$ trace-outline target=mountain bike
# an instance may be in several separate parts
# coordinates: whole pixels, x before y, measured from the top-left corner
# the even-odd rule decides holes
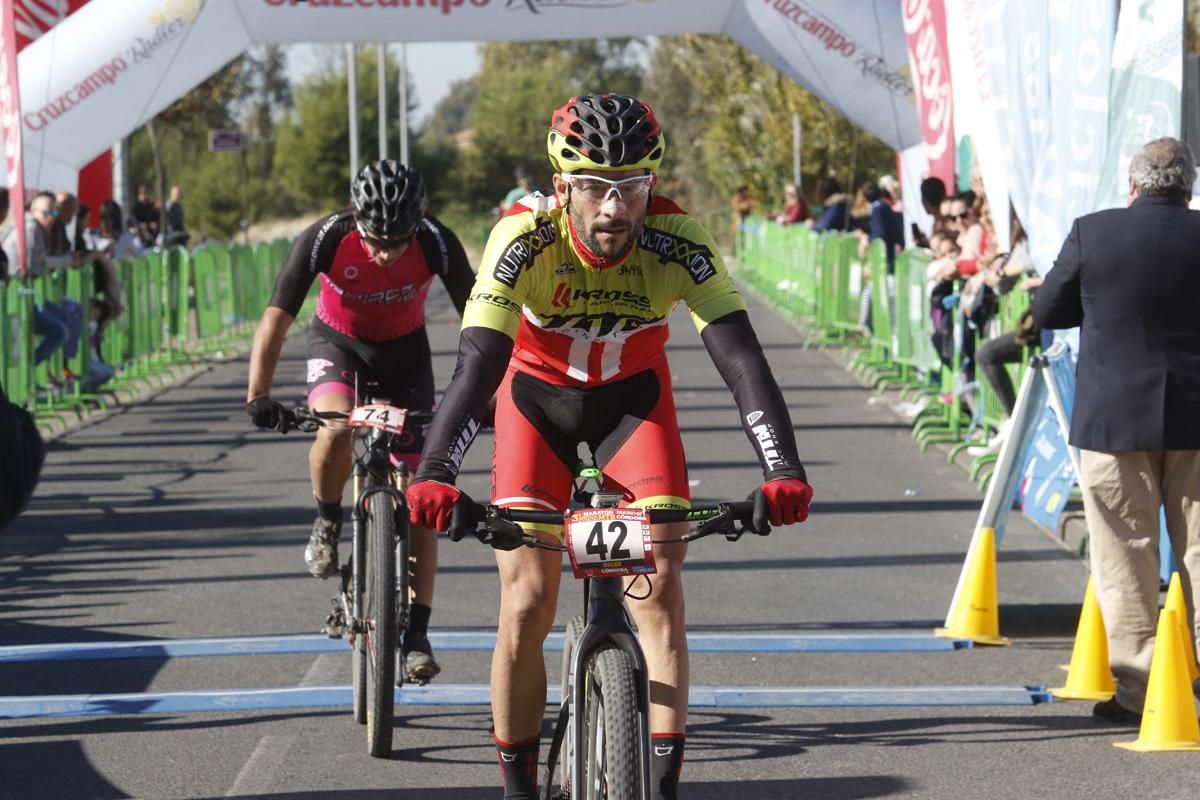
[[[514,509],[476,503],[463,494],[456,506],[447,536],[457,542],[469,534],[498,550],[512,550],[524,546],[568,553],[575,577],[583,580],[584,613],[567,623],[562,659],[562,700],[547,756],[543,786],[544,800],[650,800],[649,671],[624,602],[626,576],[642,576],[648,583],[655,570],[651,544],[687,542],[718,533],[735,542],[746,532],[759,533],[752,520],[766,520],[766,498],[758,491],[751,501],[695,506],[689,509],[645,509],[617,508],[623,495],[600,490],[601,470],[589,466],[578,470],[573,499],[582,507],[561,512]],[[563,525],[564,544],[549,543],[521,530],[519,522]],[[693,531],[676,539],[652,540],[650,524],[681,522],[699,523]],[[560,766],[558,793],[551,793],[556,766]],[[770,531],[764,522],[762,536]]]
[[[348,637],[352,653],[353,716],[357,723],[366,724],[369,755],[379,758],[390,757],[394,719],[394,687],[402,686],[405,679],[400,641],[409,624],[409,514],[405,494],[410,477],[409,465],[390,456],[399,447],[418,450],[421,437],[433,414],[397,408],[376,397],[374,385],[368,384],[365,403],[349,411],[314,412],[301,407],[288,412],[288,426],[309,432],[335,424],[357,429],[353,467],[352,556],[340,569],[340,586],[323,631],[332,638]]]

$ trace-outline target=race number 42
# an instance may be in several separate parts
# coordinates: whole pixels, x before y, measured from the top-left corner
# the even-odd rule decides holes
[[[596,578],[643,574],[654,574],[656,570],[651,545],[648,513],[641,509],[580,509],[567,514],[565,522],[566,544],[576,578]]]

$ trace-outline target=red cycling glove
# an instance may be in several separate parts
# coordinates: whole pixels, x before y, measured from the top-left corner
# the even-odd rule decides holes
[[[437,531],[446,531],[449,527],[454,506],[462,492],[452,485],[432,480],[426,480],[410,485],[407,491],[407,498],[410,510],[410,523],[414,526]]]
[[[768,503],[771,524],[776,527],[804,522],[808,518],[810,504],[813,494],[813,488],[803,481],[795,478],[780,478],[764,482],[760,488]]]

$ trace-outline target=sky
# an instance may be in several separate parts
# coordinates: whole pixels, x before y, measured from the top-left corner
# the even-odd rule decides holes
[[[473,76],[477,72],[480,62],[475,42],[431,43],[408,43],[407,50],[407,66],[419,101],[412,122],[416,126],[428,117],[441,99],[447,95],[453,82]],[[322,45],[300,44],[288,46],[288,74],[294,82],[299,82],[304,76],[320,69],[322,64],[342,45]],[[389,76],[389,108],[395,108],[396,99],[395,76]],[[397,55],[398,45],[392,45],[393,55]],[[361,45],[368,48],[376,45]]]

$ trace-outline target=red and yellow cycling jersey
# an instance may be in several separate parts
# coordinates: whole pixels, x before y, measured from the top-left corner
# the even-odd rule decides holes
[[[664,364],[668,317],[678,301],[686,302],[698,331],[714,320],[745,307],[707,230],[668,199],[653,197],[638,242],[624,258],[612,263],[601,263],[576,241],[566,211],[549,198],[534,194],[513,205],[491,234],[464,314],[463,329],[482,327],[500,331],[515,339],[514,366],[553,384],[568,386],[595,386]]]

